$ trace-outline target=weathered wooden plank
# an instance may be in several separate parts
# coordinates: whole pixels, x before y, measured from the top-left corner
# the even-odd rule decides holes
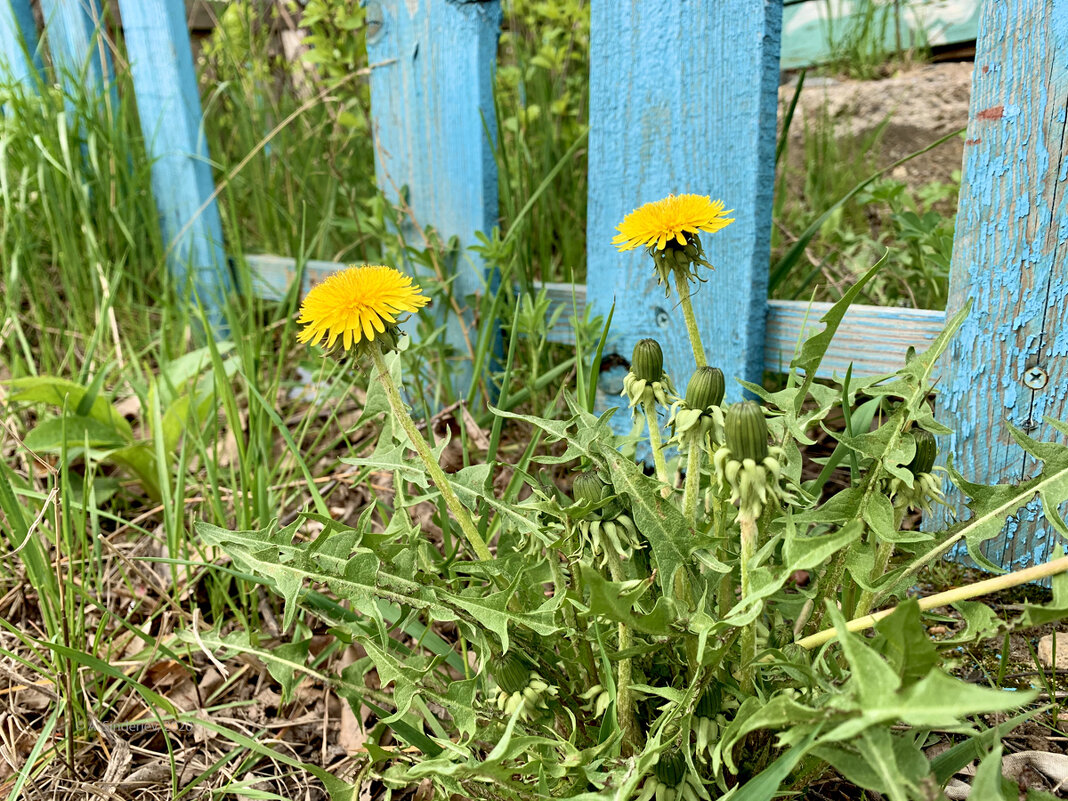
[[[22,83],[27,89],[32,89],[42,67],[38,46],[38,38],[30,0],[0,0],[0,82]]]
[[[1065,191],[1068,154],[1065,113],[1068,108],[1068,0],[992,0],[983,4],[952,265],[948,314],[972,301],[972,310],[946,356],[944,385],[939,401],[941,417],[956,431],[945,443],[956,467],[966,476],[983,483],[1014,482],[1033,475],[1037,466],[1010,438],[1009,423],[1040,439],[1061,439],[1042,417],[1064,419],[1068,412],[1068,204]],[[1063,543],[1033,505],[985,550],[991,561],[1008,569],[1042,561]],[[959,511],[961,499],[956,493],[949,499]]]
[[[940,46],[975,40],[977,36],[980,0],[908,0],[892,3],[874,3],[870,0],[805,0],[792,2],[788,1],[784,4],[781,66],[785,69],[795,69],[826,62],[833,58],[835,47],[862,21],[865,8],[870,7],[874,13],[869,33],[887,53],[924,44]]]
[[[168,243],[168,267],[182,288],[205,306],[214,322],[219,323],[218,312],[230,284],[218,209],[211,197],[214,187],[207,146],[202,127],[202,115],[183,4],[161,0],[120,0],[124,34],[143,135],[152,161],[152,188],[159,212],[164,241]]]
[[[252,291],[259,297],[269,300],[280,300],[285,296],[297,275],[297,261],[293,258],[267,254],[245,255],[253,281]],[[301,297],[313,286],[322,281],[331,274],[349,265],[340,263],[317,260],[305,261],[304,280],[300,292]]]
[[[368,60],[375,65],[370,77],[377,184],[391,202],[401,204],[405,212],[402,233],[416,247],[423,246],[422,229],[431,225],[445,242],[456,236],[459,246],[449,263],[440,264],[437,280],[454,276],[453,294],[461,310],[467,311],[469,297],[486,290],[485,264],[466,248],[476,242],[475,231],[490,231],[498,222],[497,171],[493,153],[495,134],[493,83],[500,23],[500,0],[370,0],[366,3]],[[450,314],[447,338],[459,358],[469,359],[477,335],[470,327],[471,315]],[[411,264],[413,271],[426,275],[427,269]]]
[[[57,76],[68,95],[101,102],[108,97],[113,106],[117,106],[117,94],[111,80],[112,70],[110,54],[104,36],[103,17],[99,0],[41,0],[41,8],[45,26],[45,37]]]
[[[635,207],[673,193],[692,192],[723,199],[738,221],[719,232],[701,239],[711,262],[719,267],[695,290],[694,306],[709,361],[731,375],[759,381],[763,365],[779,60],[781,0],[704,0],[682,4],[671,0],[592,0],[591,43],[587,286],[597,290],[587,297],[597,314],[606,314],[615,300],[614,351],[627,360],[637,340],[654,336],[663,346],[666,370],[684,387],[695,365],[678,302],[658,288],[651,258],[641,251],[618,254],[611,243],[617,224]],[[728,397],[738,399],[739,387],[731,384]]]
[[[855,304],[850,307],[843,319],[816,375],[822,378],[843,377],[851,365],[854,376],[873,376],[890,374],[903,367],[909,346],[914,347],[918,353],[926,350],[942,330],[945,323],[945,313],[940,311]],[[765,344],[765,369],[772,371],[787,371],[800,341],[816,333],[824,327],[818,320],[831,308],[831,303],[811,303],[800,301],[769,300]]]
[[[828,350],[817,375],[822,378],[842,377],[851,364],[855,376],[874,376],[892,373],[902,366],[909,346],[922,353],[943,329],[945,312],[888,307],[854,305],[846,314]],[[772,371],[787,369],[799,340],[815,333],[822,328],[819,319],[832,304],[797,301],[768,300],[764,353],[765,368]],[[258,296],[272,300],[282,299],[296,277],[296,259],[271,255],[250,255],[245,258],[254,277],[254,290]],[[549,341],[564,344],[575,344],[571,318],[576,311],[580,318],[585,314],[587,287],[581,284],[548,282],[535,285],[537,289],[545,289],[553,309],[563,305],[564,310],[548,337]],[[301,293],[346,265],[325,261],[308,261],[305,266],[305,280]]]

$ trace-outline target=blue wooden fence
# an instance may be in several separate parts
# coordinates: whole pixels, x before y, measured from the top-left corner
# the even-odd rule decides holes
[[[682,5],[674,0],[592,0],[588,286],[575,291],[599,312],[618,302],[610,349],[626,357],[637,338],[656,336],[664,345],[667,368],[681,380],[692,370],[692,357],[681,325],[641,255],[619,255],[609,246],[614,226],[630,209],[671,192],[698,192],[726,199],[738,222],[708,240],[711,260],[720,267],[696,295],[697,315],[713,360],[732,374],[752,379],[788,363],[799,335],[816,327],[821,308],[766,298],[782,0],[703,0]],[[951,282],[950,314],[971,298],[972,314],[941,368],[941,407],[958,431],[943,444],[960,471],[988,483],[1026,478],[1034,469],[1008,435],[1008,421],[1039,437],[1054,437],[1042,415],[1064,418],[1068,401],[1068,146],[1068,0],[985,0],[982,9]],[[485,125],[494,119],[491,81],[500,16],[498,0],[367,0],[377,178],[381,189],[395,201],[406,184],[409,220],[471,245],[473,232],[491,228],[497,217],[496,176]],[[189,278],[201,302],[216,308],[228,285],[189,45],[179,0],[125,0],[120,6],[145,141],[155,160],[153,186],[175,275]],[[849,312],[822,367],[822,374],[884,375],[902,364],[908,346],[925,347],[946,321],[943,312],[856,306]],[[37,68],[35,32],[28,23],[29,0],[0,0],[0,42],[10,80],[27,82]],[[1044,560],[1057,539],[1028,512],[987,549],[990,557],[1009,568]],[[109,67],[96,37],[45,35],[54,64],[73,65],[105,90]],[[252,256],[263,295],[279,296],[295,277],[294,260],[278,256]],[[466,255],[453,265],[462,294],[483,288],[483,265]],[[44,7],[81,12],[80,32],[99,17],[95,0],[49,0]],[[600,382],[606,399],[616,396],[622,376],[606,370]],[[312,283],[340,266],[316,261],[305,272]],[[549,290],[570,304],[573,287],[555,285]],[[463,352],[463,326],[449,333]],[[554,335],[565,342],[570,334],[564,325]]]

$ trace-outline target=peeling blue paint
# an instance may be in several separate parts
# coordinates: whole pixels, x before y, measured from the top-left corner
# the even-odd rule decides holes
[[[152,188],[159,214],[164,239],[168,244],[168,269],[195,300],[205,307],[214,326],[222,327],[221,309],[230,286],[230,276],[224,251],[220,215],[212,197],[215,187],[206,140],[202,128],[202,113],[183,6],[166,0],[119,0],[126,45],[144,140],[152,161]]]
[[[691,192],[723,199],[737,222],[701,240],[716,271],[705,273],[709,281],[695,286],[693,300],[708,358],[728,376],[759,381],[763,367],[778,82],[781,0],[702,0],[680,4],[677,0],[592,0],[591,33],[587,301],[602,315],[616,302],[610,350],[628,359],[636,341],[652,336],[662,344],[667,372],[684,387],[695,366],[676,296],[665,298],[649,257],[643,252],[617,253],[611,242],[616,227],[633,208],[668,195]],[[728,399],[740,398],[740,386],[728,379]]]
[[[30,0],[0,0],[0,82],[10,82],[22,85],[32,91],[42,69],[42,64],[38,44],[38,38],[32,12]]]
[[[1064,419],[1068,394],[1068,360],[1066,354],[1068,264],[1064,232],[1068,230],[1068,200],[1057,185],[1068,173],[1068,139],[1065,135],[1065,108],[1068,103],[1068,0],[1004,0],[983,4],[967,138],[974,143],[966,152],[951,279],[949,314],[972,299],[972,312],[962,334],[947,352],[946,377],[938,403],[945,422],[957,431],[948,442],[955,466],[966,476],[986,483],[1015,482],[1034,474],[1038,466],[1011,440],[1005,423],[1037,425],[1030,433],[1040,439],[1063,439],[1041,421],[1044,415]],[[1022,510],[984,550],[990,560],[1009,569],[1046,560],[1058,539],[1041,521],[1041,506],[1036,500]],[[1022,384],[1024,370],[1038,363],[1050,376],[1046,386],[1036,390]],[[942,524],[958,516],[951,510],[940,514]],[[962,498],[955,492],[948,500],[959,508]]]
[[[466,298],[488,290],[484,261],[466,249],[476,243],[475,231],[490,232],[498,223],[497,169],[492,150],[497,136],[492,87],[501,14],[499,0],[372,0],[364,3],[382,17],[382,28],[367,44],[371,70],[370,84],[375,133],[375,169],[378,186],[390,201],[398,202],[402,188],[407,189],[407,205],[411,212],[401,231],[411,242],[421,242],[419,229],[432,226],[445,242],[456,236],[461,248],[454,264],[446,265],[446,271],[457,276],[452,285],[457,304],[466,311]],[[446,338],[460,357],[469,354],[468,340],[478,338],[475,331],[464,332],[472,317],[463,322],[444,308],[437,312],[448,324]],[[427,269],[414,264],[408,266],[416,272]],[[458,372],[471,369],[458,364]]]

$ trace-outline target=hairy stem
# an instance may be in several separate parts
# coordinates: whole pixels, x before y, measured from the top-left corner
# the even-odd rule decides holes
[[[467,511],[462,505],[453,491],[445,473],[438,463],[430,447],[419,431],[407,410],[395,384],[390,375],[380,348],[376,345],[370,349],[377,372],[377,377],[384,389],[392,412],[403,428],[410,442],[422,461],[429,476],[441,494],[449,511],[459,524],[467,543],[480,561],[492,561],[493,557]]]
[[[741,596],[743,601],[749,597],[751,590],[750,562],[756,554],[758,538],[757,520],[748,514],[740,514],[738,519],[740,527],[740,552]],[[754,664],[756,652],[756,621],[754,620],[744,628],[741,637],[741,647],[742,667],[741,685],[744,692],[752,691],[754,676]]]
[[[649,434],[649,440],[652,451],[655,470],[658,480],[665,485],[669,485],[670,481],[663,452],[660,427],[655,402],[653,403],[643,403],[642,407],[646,416]]]
[[[633,696],[631,691],[632,675],[632,658],[619,659],[617,666],[616,695],[617,720],[623,735],[625,747],[636,751],[640,749],[639,729],[635,713]],[[626,580],[619,555],[608,548],[606,552],[608,564],[613,581],[622,582]],[[626,624],[618,623],[619,650],[624,651],[633,647],[634,643],[633,631]]]
[[[681,306],[683,311],[684,319],[695,358],[697,368],[703,367],[708,364],[693,309],[690,294],[686,271],[676,269],[674,273],[677,292],[679,296]]]
[[[813,600],[814,609],[809,626],[813,628],[819,628],[826,607],[824,601],[828,598],[833,596],[844,574],[846,565],[847,549],[843,548],[835,557],[831,565],[819,580],[816,595]]]
[[[894,542],[880,542],[877,547],[872,571],[869,577],[869,583],[876,581],[880,576],[884,575],[895,550]],[[874,606],[876,593],[865,589],[853,611],[853,617],[861,617],[868,614]],[[907,508],[904,504],[894,510],[894,531],[900,530]]]
[[[701,449],[699,444],[700,434],[695,430],[689,436],[686,474],[684,487],[683,504],[684,515],[695,528],[699,527],[698,514],[698,500],[700,492],[700,477]]]

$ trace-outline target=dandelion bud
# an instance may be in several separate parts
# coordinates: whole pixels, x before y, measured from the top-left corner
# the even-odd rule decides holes
[[[596,471],[586,471],[579,474],[573,482],[572,493],[575,501],[596,504],[605,498],[610,492],[610,488],[600,477]]]
[[[663,354],[659,343],[653,339],[646,338],[641,340],[635,345],[632,356],[630,371],[639,379],[649,382],[656,382],[661,380],[663,373]]]
[[[489,666],[490,672],[497,684],[505,693],[510,694],[520,692],[527,687],[531,676],[531,671],[522,658],[513,651],[507,654],[491,659]]]
[[[753,401],[745,401],[732,405],[726,414],[725,425],[726,445],[735,459],[739,461],[750,459],[760,465],[768,455],[768,429],[761,407]]]
[[[712,406],[719,406],[723,399],[725,390],[724,377],[722,371],[715,367],[704,366],[698,368],[689,381],[686,392],[686,404],[692,409],[706,410]]]
[[[700,718],[714,718],[720,711],[722,703],[722,693],[718,685],[714,684],[708,686],[702,694],[695,709],[695,715]]]
[[[917,428],[911,432],[916,446],[914,456],[908,465],[908,469],[915,475],[930,473],[933,467],[937,454],[937,447],[934,435],[925,429]]]
[[[669,787],[676,787],[681,783],[686,774],[686,760],[681,748],[675,747],[662,752],[655,767],[655,775],[658,781]]]

